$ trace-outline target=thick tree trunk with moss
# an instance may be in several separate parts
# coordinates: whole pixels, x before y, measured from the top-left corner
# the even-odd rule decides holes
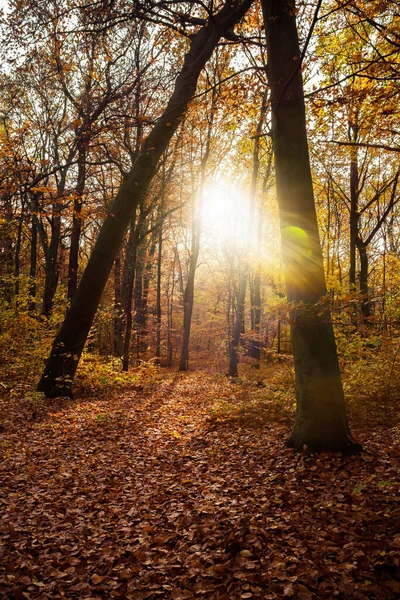
[[[82,351],[115,258],[129,223],[137,207],[144,198],[161,156],[179,125],[186,110],[188,103],[195,93],[199,75],[220,40],[240,19],[251,5],[253,0],[231,1],[226,2],[218,14],[208,20],[193,37],[181,71],[177,78],[174,91],[163,114],[157,121],[144,144],[129,173],[124,179],[100,231],[99,236],[63,324],[53,344],[52,350],[38,387],[47,397],[72,396],[72,383]]]
[[[291,330],[296,379],[297,407],[295,427],[288,444],[296,450],[354,452],[360,448],[351,438],[347,418],[343,391],[331,319],[328,307],[317,305],[326,294],[326,287],[313,192],[307,141],[305,111],[301,71],[299,67],[300,53],[296,26],[294,4],[292,0],[262,0],[267,40],[268,64],[268,76],[271,89],[272,117],[272,130],[285,276],[288,301],[292,303],[291,316]]]

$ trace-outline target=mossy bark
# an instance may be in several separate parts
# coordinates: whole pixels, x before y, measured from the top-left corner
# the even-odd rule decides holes
[[[262,0],[267,41],[268,63],[268,77],[271,89],[272,123],[272,134],[286,286],[288,300],[291,304],[291,333],[295,368],[297,399],[297,409],[294,431],[287,444],[297,450],[305,449],[309,452],[329,451],[350,453],[360,449],[359,445],[354,443],[350,435],[334,337],[329,309],[321,300],[326,296],[326,287],[321,246],[319,237],[307,143],[304,96],[301,72],[301,57],[296,26],[294,1],[290,0]]]

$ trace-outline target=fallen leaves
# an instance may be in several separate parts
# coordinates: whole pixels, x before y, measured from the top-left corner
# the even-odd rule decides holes
[[[128,392],[123,396],[62,404],[47,411],[43,405],[34,423],[15,415],[17,426],[1,433],[7,450],[2,466],[0,592],[7,598],[119,598],[124,600],[214,598],[221,600],[244,598],[311,600],[315,598],[391,599],[399,595],[399,539],[398,482],[392,450],[396,440],[386,428],[376,429],[371,443],[367,429],[356,433],[371,451],[358,457],[292,455],[281,443],[288,432],[288,410],[268,399],[268,391],[239,385],[232,398],[232,387],[224,380],[198,373],[166,380],[156,388]]]

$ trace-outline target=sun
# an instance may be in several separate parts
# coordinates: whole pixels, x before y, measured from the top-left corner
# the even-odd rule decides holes
[[[246,242],[249,218],[249,200],[248,193],[239,186],[229,182],[224,181],[220,181],[214,184],[206,186],[203,191],[202,204],[202,212],[203,232],[206,237],[211,238],[212,242],[225,245],[243,246]]]

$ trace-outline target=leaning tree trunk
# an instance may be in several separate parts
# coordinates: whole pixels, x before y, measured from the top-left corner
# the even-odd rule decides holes
[[[160,157],[167,147],[186,110],[188,103],[195,93],[199,75],[220,40],[246,12],[254,0],[243,0],[239,5],[228,0],[219,13],[209,20],[193,37],[180,74],[177,78],[174,91],[163,114],[157,121],[144,144],[129,173],[123,181],[100,231],[99,236],[63,324],[53,344],[52,350],[38,387],[47,397],[72,396],[72,383],[82,351],[116,255],[126,230],[137,206],[144,197],[157,168]]]
[[[291,316],[291,331],[296,380],[297,404],[295,427],[288,444],[296,450],[352,452],[361,448],[351,440],[332,324],[329,310],[318,304],[326,294],[326,287],[313,192],[306,132],[306,125],[300,54],[293,0],[262,0],[267,41],[268,63],[268,76],[271,89],[272,119],[272,130],[285,278],[288,301],[292,303]]]

